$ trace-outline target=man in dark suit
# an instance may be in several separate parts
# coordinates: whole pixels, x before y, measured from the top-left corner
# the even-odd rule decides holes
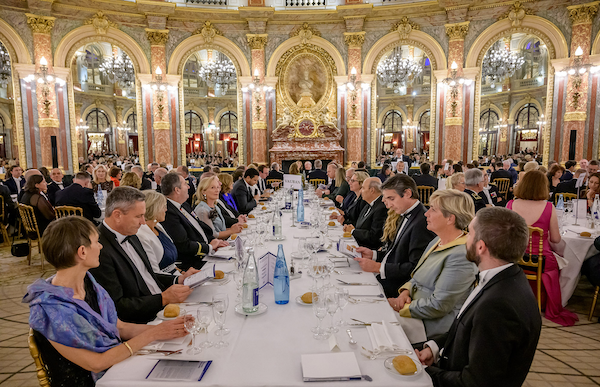
[[[62,190],[69,185],[64,182],[64,176],[62,172],[59,168],[53,168],[50,175],[51,181],[47,187],[47,195],[50,202],[55,207],[55,196],[57,192]]]
[[[75,176],[72,184],[68,187],[56,193],[56,206],[64,206],[62,205],[80,207],[83,211],[83,216],[93,222],[94,222],[94,218],[99,218],[102,213],[100,208],[96,202],[93,191],[91,187],[91,176],[86,172],[78,172]]]
[[[3,184],[9,188],[11,195],[19,194],[25,185],[25,178],[22,177],[22,168],[19,166],[12,166],[7,169],[6,176],[10,176],[4,180]]]
[[[406,163],[410,163],[410,159],[409,156],[405,155],[403,155],[403,150],[402,148],[398,148],[395,152],[395,157],[391,159],[393,160],[391,161],[402,161]]]
[[[275,162],[271,164],[271,169],[266,179],[268,180],[271,179],[278,179],[283,180],[283,173],[280,172],[280,167],[278,163]]]
[[[191,267],[201,268],[204,263],[202,259],[205,255],[217,250],[220,247],[229,245],[225,242],[214,238],[212,229],[196,216],[187,202],[189,189],[187,182],[179,173],[171,172],[166,175],[162,178],[161,187],[162,192],[167,198],[167,212],[164,220],[161,224],[173,241],[178,251],[178,256],[182,263],[179,266],[184,269]]]
[[[231,194],[236,203],[238,210],[241,214],[247,214],[255,208],[260,199],[260,195],[254,195],[252,187],[257,184],[259,177],[259,172],[253,168],[248,168],[245,172],[243,178],[238,180],[233,186]]]
[[[465,188],[464,192],[470,196],[474,203],[475,209],[475,213],[489,205],[487,197],[483,192],[484,182],[484,175],[482,171],[478,169],[473,168],[468,170],[464,173],[465,177]]]
[[[568,181],[573,179],[573,173],[575,170],[577,163],[577,162],[573,160],[570,160],[565,163],[565,171],[562,176],[561,175],[560,181]]]
[[[194,182],[189,174],[189,169],[185,166],[181,166],[177,167],[176,171],[185,179],[188,185],[188,198],[186,201],[191,207],[193,202],[193,197],[196,192],[196,186]]]
[[[154,162],[148,165],[148,171],[146,174],[146,176],[149,180],[154,181],[154,174],[156,170],[160,167],[159,163],[155,162]]]
[[[436,191],[438,188],[438,179],[430,175],[431,167],[429,163],[425,162],[425,163],[420,164],[420,168],[421,174],[417,175],[413,175],[412,177],[415,182],[417,186],[426,186],[433,187]]]
[[[372,177],[366,179],[363,183],[361,191],[362,199],[366,203],[357,219],[355,225],[350,224],[344,225],[344,232],[351,232],[354,238],[359,245],[373,249],[378,249],[382,244],[381,239],[385,222],[387,218],[387,209],[382,201],[381,182],[378,177]]]
[[[516,263],[524,254],[529,238],[527,223],[517,213],[500,207],[482,209],[470,223],[467,244],[467,259],[477,264],[479,271],[478,284],[464,303],[448,333],[433,338],[424,344],[424,349],[416,352],[422,363],[428,365],[426,369],[436,387],[457,386],[515,387],[523,385],[533,360],[541,330],[541,318],[536,299],[522,270]]]
[[[367,272],[378,273],[377,277],[384,289],[386,297],[398,297],[398,288],[410,279],[410,275],[430,241],[434,238],[435,234],[428,230],[425,215],[426,209],[420,201],[416,185],[413,179],[403,174],[398,174],[386,180],[382,186],[383,198],[387,208],[396,212],[400,217],[396,235],[393,241],[389,241],[385,247],[379,252],[361,246],[356,250],[362,254],[362,258],[355,258],[359,263],[362,269]]]
[[[159,311],[168,304],[184,302],[192,291],[188,286],[182,285],[184,279],[198,270],[191,269],[180,276],[154,273],[145,251],[136,234],[139,228],[144,223],[144,215],[146,210],[144,194],[132,187],[115,187],[108,196],[106,204],[106,217],[99,227],[99,241],[103,247],[99,254],[100,266],[89,270],[97,282],[105,288],[115,303],[119,319],[126,322],[139,323],[146,323],[154,319]]]
[[[258,166],[259,178],[257,184],[258,189],[259,189],[261,195],[265,194],[265,190],[268,188],[266,183],[266,179],[269,173],[269,168],[265,165],[260,165]]]
[[[154,173],[153,177],[155,182],[157,186],[156,190],[157,192],[162,193],[161,187],[162,179],[169,172],[164,168],[157,168]]]
[[[555,195],[562,193],[568,193],[577,194],[577,190],[576,186],[577,180],[581,175],[586,173],[586,169],[579,169],[575,171],[573,179],[566,181],[560,182],[555,189]],[[585,190],[585,184],[580,190],[581,191]]]
[[[323,179],[327,184],[328,178],[327,174],[326,172],[322,170],[322,160],[319,159],[315,160],[314,165],[315,169],[310,172],[308,176],[308,180],[317,179]]]
[[[141,180],[141,185],[140,190],[148,190],[152,189],[152,181],[147,178],[144,174],[142,167],[138,165],[135,165],[131,167],[131,172],[134,172]]]
[[[507,170],[503,169],[503,162],[499,161],[495,163],[496,169],[491,175],[490,179],[493,183],[495,179],[502,178],[508,178],[510,181],[508,186],[512,187],[512,174]],[[510,167],[510,162],[509,165]]]

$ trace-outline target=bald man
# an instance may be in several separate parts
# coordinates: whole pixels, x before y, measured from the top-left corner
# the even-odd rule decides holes
[[[47,190],[48,198],[51,204],[55,207],[55,197],[57,192],[62,190],[68,185],[63,181],[64,177],[62,171],[58,168],[53,168],[50,173],[51,181],[48,185]]]

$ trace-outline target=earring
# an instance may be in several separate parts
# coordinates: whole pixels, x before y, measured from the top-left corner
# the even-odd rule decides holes
[[[204,200],[208,199],[207,198],[206,194],[203,194]]]

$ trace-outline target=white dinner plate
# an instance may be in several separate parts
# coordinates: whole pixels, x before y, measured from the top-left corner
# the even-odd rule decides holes
[[[263,303],[259,303],[258,307],[259,307],[258,311],[253,313],[247,313],[243,311],[241,303],[235,306],[235,312],[242,315],[249,316],[259,315],[264,313],[267,311],[268,307]]]
[[[157,314],[157,318],[164,320],[172,320],[180,316],[182,316],[186,314],[186,310],[180,307],[180,312],[178,316],[176,317],[165,317],[164,314],[164,309],[158,312]]]
[[[302,254],[299,252],[292,252],[291,254],[291,258],[296,259],[305,259],[309,258],[309,254],[307,253]]]
[[[224,274],[224,277],[221,279],[212,278],[208,281],[213,282],[219,283],[227,281],[229,278],[228,274]]]
[[[301,305],[306,306],[312,306],[312,303],[305,303],[301,298],[301,296],[297,296],[296,298],[296,302]]]
[[[423,372],[423,368],[421,364],[417,362],[412,358],[411,359],[415,364],[417,368],[417,372],[411,375],[403,375],[398,372],[394,367],[393,364],[393,360],[396,356],[391,356],[393,357],[386,358],[384,362],[384,367],[388,372],[389,373],[397,377],[398,378],[403,379],[412,378],[419,375]]]

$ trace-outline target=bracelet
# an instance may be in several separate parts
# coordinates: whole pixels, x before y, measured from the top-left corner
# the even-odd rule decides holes
[[[126,346],[130,353],[130,356],[133,356],[134,353],[132,349],[128,343],[127,342],[123,342],[124,345]]]

